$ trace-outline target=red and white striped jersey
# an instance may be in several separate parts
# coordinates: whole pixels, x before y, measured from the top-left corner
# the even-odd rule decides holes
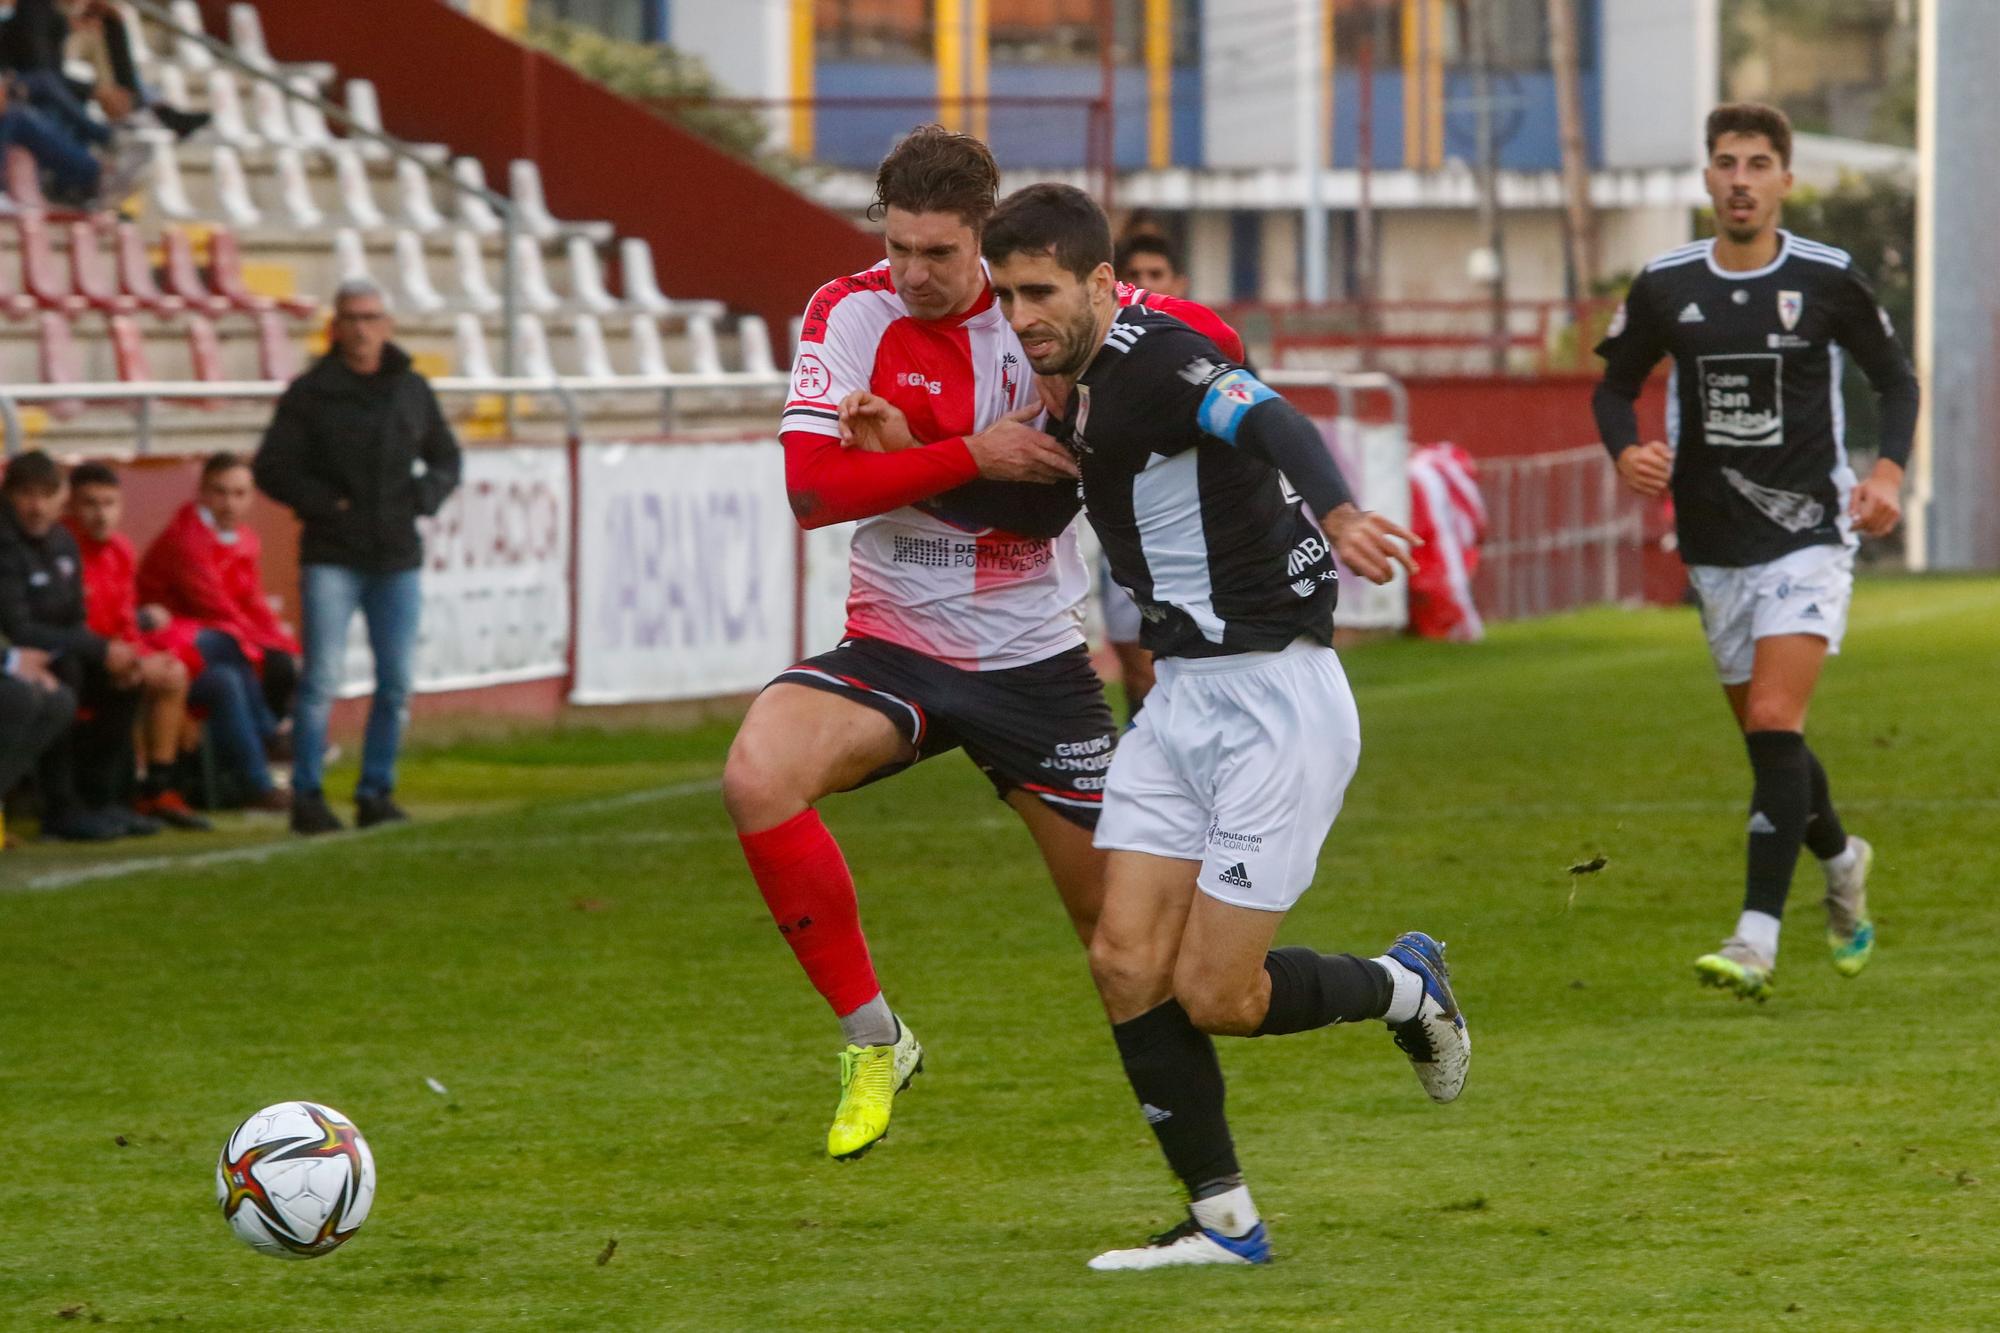
[[[1055,539],[1019,535],[1001,526],[972,526],[951,520],[951,505],[924,503],[858,521],[853,539],[847,633],[893,642],[965,670],[997,670],[1039,662],[1082,643],[1082,599],[1089,583],[1073,524]],[[1037,402],[1033,371],[988,288],[967,313],[941,320],[914,319],[895,290],[887,260],[869,270],[828,283],[814,295],[805,316],[780,431],[838,436],[837,406],[848,393],[866,388],[901,408],[916,439],[931,442],[976,434],[1010,411]]]

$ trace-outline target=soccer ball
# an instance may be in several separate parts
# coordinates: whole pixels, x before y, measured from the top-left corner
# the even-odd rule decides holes
[[[353,1123],[333,1108],[312,1102],[292,1101],[269,1106],[248,1117],[229,1137],[220,1156],[216,1172],[217,1199],[226,1220],[237,1237],[263,1254],[294,1259],[313,1258],[333,1251],[356,1232],[368,1216],[375,1191],[375,1170],[371,1151]]]

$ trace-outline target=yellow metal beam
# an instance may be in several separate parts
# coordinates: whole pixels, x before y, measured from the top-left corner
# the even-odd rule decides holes
[[[971,133],[983,141],[990,139],[990,116],[986,99],[989,94],[990,53],[989,48],[990,0],[967,0],[970,12],[968,89]]]
[[[950,129],[963,129],[965,125],[965,62],[964,23],[966,0],[935,0],[933,9],[934,31],[934,54],[939,123]]]
[[[790,0],[790,89],[793,100],[790,111],[790,139],[793,153],[803,159],[813,157],[816,145],[816,119],[811,101],[816,86],[814,0]]]
[[[1148,96],[1148,163],[1154,170],[1167,168],[1172,162],[1172,118],[1171,113],[1173,0],[1145,0],[1145,48]]]

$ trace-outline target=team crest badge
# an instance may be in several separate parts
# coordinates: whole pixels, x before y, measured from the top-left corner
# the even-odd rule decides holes
[[[1077,400],[1076,413],[1071,428],[1071,443],[1078,453],[1088,453],[1089,449],[1085,441],[1085,431],[1091,403],[1091,391],[1089,386],[1077,383],[1075,390]]]
[[[1784,328],[1788,332],[1795,329],[1802,314],[1803,304],[1802,294],[1797,291],[1780,291],[1777,296],[1779,315]]]

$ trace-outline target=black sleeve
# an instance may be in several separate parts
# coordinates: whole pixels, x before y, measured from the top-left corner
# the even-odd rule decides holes
[[[26,550],[17,541],[0,545],[0,632],[16,646],[33,647],[86,662],[102,662],[107,641],[93,633],[82,620],[73,625],[55,625],[35,620],[28,601],[28,584],[32,565]]]
[[[1664,328],[1653,309],[1652,283],[1643,271],[1633,282],[1595,353],[1606,361],[1605,374],[1593,393],[1592,407],[1601,440],[1614,459],[1628,446],[1639,443],[1638,421],[1634,405],[1648,378],[1668,349]]]
[[[1046,483],[979,479],[954,488],[917,505],[966,527],[998,529],[1024,538],[1051,539],[1063,533],[1082,507],[1075,480]]]
[[[1887,313],[1878,304],[1866,279],[1851,267],[1840,273],[1835,286],[1833,337],[1857,361],[1880,400],[1880,457],[1905,467],[1911,454],[1919,406],[1919,384],[1909,361],[1897,340]]]
[[[1236,446],[1278,468],[1317,518],[1322,518],[1354,499],[1318,428],[1288,401],[1275,395],[1252,406],[1242,417],[1237,429]]]
[[[418,447],[426,471],[419,480],[419,512],[426,516],[434,515],[460,483],[462,462],[460,448],[443,414],[434,392],[424,383],[423,390],[428,400],[428,423],[425,436]]]
[[[336,488],[308,473],[306,461],[310,436],[299,399],[291,390],[281,398],[252,462],[253,476],[260,490],[293,510],[301,520],[324,520],[336,514],[341,494]]]

